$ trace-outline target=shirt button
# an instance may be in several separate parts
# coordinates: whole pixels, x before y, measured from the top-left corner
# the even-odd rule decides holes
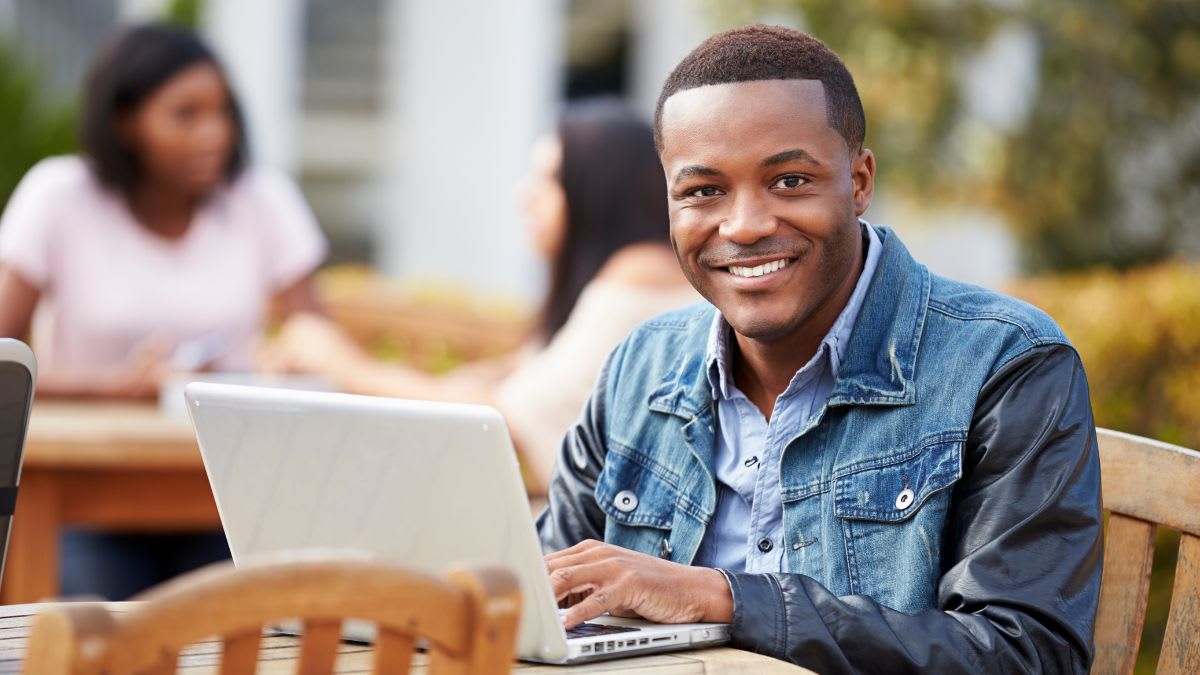
[[[627,514],[637,508],[638,500],[636,494],[629,490],[622,490],[614,497],[614,506],[620,511]]]
[[[762,553],[766,553],[771,551],[773,547],[773,544],[770,539],[764,538],[758,541],[757,547]]]
[[[897,510],[905,510],[910,507],[913,503],[915,496],[914,492],[908,488],[904,488],[899,494],[896,499],[895,506]]]

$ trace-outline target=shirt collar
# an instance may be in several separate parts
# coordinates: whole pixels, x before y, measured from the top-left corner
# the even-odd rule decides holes
[[[882,244],[873,227],[865,219],[859,218],[866,252],[863,268],[850,298],[818,348],[813,361],[828,353],[829,365],[834,380],[837,377],[840,366],[845,357],[850,338],[868,288],[877,268],[881,254]],[[732,338],[732,329],[720,312],[715,312],[711,325],[705,355],[706,372],[714,400],[728,399],[735,389],[732,377],[730,342]]]

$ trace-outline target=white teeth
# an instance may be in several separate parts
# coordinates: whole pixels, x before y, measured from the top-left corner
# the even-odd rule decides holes
[[[729,272],[737,276],[746,277],[757,277],[774,272],[783,268],[790,262],[786,259],[781,259],[752,267],[740,266],[728,266]]]

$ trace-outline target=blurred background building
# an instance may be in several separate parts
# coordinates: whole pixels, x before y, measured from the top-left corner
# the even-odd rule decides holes
[[[36,71],[37,96],[50,102],[75,99],[90,57],[116,25],[165,17],[196,25],[222,56],[246,108],[256,159],[296,176],[334,246],[331,262],[366,261],[389,276],[457,285],[473,290],[534,300],[540,293],[544,275],[529,250],[519,210],[519,186],[526,169],[531,141],[551,126],[558,104],[566,98],[600,94],[628,95],[649,116],[662,79],[676,61],[709,32],[698,2],[685,0],[651,3],[530,0],[517,3],[383,0],[207,0],[198,3],[163,0],[0,0],[0,27],[22,69]]]
[[[703,0],[529,0],[517,3],[393,0],[0,0],[0,25],[23,68],[35,72],[38,95],[50,102],[75,98],[87,60],[117,24],[169,17],[199,27],[223,57],[247,109],[256,159],[296,176],[335,246],[332,262],[367,261],[386,275],[527,299],[538,298],[544,276],[528,249],[517,194],[531,140],[550,125],[557,105],[565,99],[598,94],[623,95],[649,117],[664,76],[687,51],[716,29],[753,20],[838,31],[837,21],[853,19],[854,11],[829,9],[838,3],[772,2],[744,3]],[[893,44],[905,36],[890,33],[883,8],[877,18],[831,36],[817,31],[847,58],[860,81],[870,120],[869,145],[877,148],[883,178],[880,193],[868,217],[897,227],[921,258],[943,274],[1001,288],[1022,269],[1009,214],[985,193],[974,199],[930,198],[929,188],[945,188],[947,175],[995,171],[994,156],[1005,134],[1027,125],[1039,87],[1040,34],[1023,18],[994,19],[938,52],[921,52],[929,43]],[[923,53],[954,59],[936,69],[953,109],[916,110],[901,95],[932,93],[885,82],[872,62]],[[930,180],[913,177],[936,161],[944,167]],[[938,153],[919,159],[919,142],[942,145]],[[942,8],[945,22],[980,21]],[[948,128],[930,130],[923,115]]]

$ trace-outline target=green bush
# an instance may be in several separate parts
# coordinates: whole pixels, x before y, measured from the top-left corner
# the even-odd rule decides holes
[[[72,152],[75,148],[75,111],[71,105],[45,100],[38,95],[37,76],[31,68],[20,60],[10,45],[0,41],[0,210],[4,207],[13,190],[29,168],[45,157]]]
[[[1037,278],[1016,285],[1014,293],[1045,310],[1058,321],[1080,353],[1088,375],[1097,425],[1150,437],[1191,448],[1200,448],[1200,263],[1169,262],[1122,272],[1104,269],[1075,274]]]

